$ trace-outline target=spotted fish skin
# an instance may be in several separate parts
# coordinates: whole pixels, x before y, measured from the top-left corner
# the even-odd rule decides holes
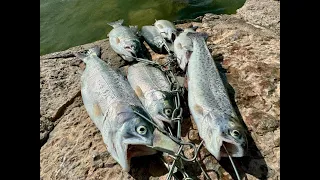
[[[131,57],[139,57],[143,56],[142,53],[142,48],[140,40],[136,34],[137,32],[137,28],[136,26],[132,26],[128,27],[122,25],[123,21],[122,19],[117,21],[108,23],[109,25],[113,27],[113,28],[109,33],[108,35],[111,48],[125,60],[130,62],[135,60],[135,59]]]
[[[174,95],[171,91],[171,86],[169,82],[164,73],[160,69],[144,63],[138,63],[133,65],[128,68],[128,73],[127,77],[129,82],[131,86],[135,91],[140,100],[150,115],[157,124],[159,126],[163,128],[164,126],[163,122],[167,122],[173,128],[175,127],[173,122],[171,120],[172,113],[174,109],[174,100],[173,102]]]
[[[81,78],[81,93],[84,105],[91,119],[100,131],[108,150],[112,156],[122,167],[124,171],[130,171],[130,157],[153,154],[157,151],[150,149],[139,152],[131,152],[127,147],[134,145],[139,145],[143,146],[148,145],[152,145],[153,136],[152,132],[154,130],[150,123],[146,122],[144,119],[137,115],[134,111],[138,111],[142,114],[147,115],[143,106],[126,79],[121,74],[110,67],[102,60],[97,56],[99,51],[98,46],[90,49],[86,54],[75,53],[75,56],[83,60],[87,64]]]
[[[199,134],[204,141],[208,151],[218,159],[227,155],[223,148],[222,144],[224,144],[232,157],[242,157],[245,153],[245,148],[247,144],[246,137],[246,131],[236,114],[233,108],[226,89],[220,76],[217,68],[213,60],[210,52],[206,44],[204,35],[200,33],[192,33],[190,32],[186,35],[191,38],[193,45],[193,51],[189,60],[187,69],[188,85],[188,103],[191,113],[198,128]]]

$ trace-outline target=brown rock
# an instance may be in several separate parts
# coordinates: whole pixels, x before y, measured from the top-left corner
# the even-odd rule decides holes
[[[280,1],[270,0],[247,0],[243,7],[237,10],[237,14],[239,15],[245,20],[253,24],[262,26],[273,30],[278,34],[280,35]]]

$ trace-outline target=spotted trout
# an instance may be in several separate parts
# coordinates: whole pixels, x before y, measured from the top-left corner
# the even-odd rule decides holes
[[[109,32],[108,37],[109,35],[109,41],[111,48],[125,60],[128,61],[134,61],[135,59],[131,57],[140,57],[142,52],[141,42],[136,34],[138,30],[136,26],[132,26],[128,27],[122,25],[123,21],[123,19],[117,21],[108,23],[109,25],[113,27],[113,29]]]
[[[171,86],[169,82],[164,73],[160,69],[144,63],[138,63],[133,65],[128,68],[128,73],[127,77],[129,82],[131,86],[150,115],[157,124],[160,127],[164,128],[164,122],[168,123],[174,129],[174,125],[171,119],[172,113],[174,109],[174,93],[171,93]]]
[[[199,134],[204,141],[206,147],[211,154],[218,160],[222,157],[227,157],[227,153],[223,147],[224,145],[231,157],[242,157],[245,153],[245,148],[247,144],[245,129],[235,113],[226,89],[220,76],[217,68],[213,60],[210,52],[206,44],[204,34],[200,33],[192,33],[190,32],[186,34],[192,41],[193,47],[193,51],[190,57],[187,69],[188,97],[188,103],[190,111],[198,128]]]
[[[161,133],[156,133],[158,138],[152,133],[156,132],[151,124],[141,116],[149,117],[140,101],[124,76],[107,65],[108,64],[98,57],[100,51],[99,47],[95,46],[87,51],[87,53],[74,53],[74,55],[84,61],[86,65],[85,69],[81,77],[81,93],[84,105],[91,119],[100,131],[102,135],[104,143],[107,145],[107,150],[116,161],[120,164],[124,171],[130,171],[130,161],[132,157],[148,155],[156,153],[156,150],[149,148],[155,143],[152,141],[157,140],[163,142],[160,138],[169,139]]]
[[[170,43],[167,43],[155,26],[143,26],[141,29],[141,34],[146,42],[154,52],[161,54],[167,54],[168,52],[165,47],[166,45],[169,50],[169,48],[170,45],[167,45]]]

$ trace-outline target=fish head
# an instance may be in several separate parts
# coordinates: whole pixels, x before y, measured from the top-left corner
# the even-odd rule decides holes
[[[154,129],[152,125],[147,121],[138,115],[128,108],[127,107],[128,111],[118,114],[115,120],[119,122],[119,123],[123,122],[122,126],[115,130],[114,134],[109,134],[108,150],[121,166],[123,170],[128,172],[130,170],[130,166],[131,158],[135,157],[155,154],[156,150],[149,148],[153,143],[153,133]],[[140,107],[132,106],[135,110],[147,117],[148,117],[144,110]]]
[[[246,150],[247,144],[246,132],[243,126],[234,118],[229,118],[229,121],[226,123],[225,119],[221,119],[214,122],[216,123],[210,123],[206,126],[205,135],[202,137],[205,141],[205,145],[209,152],[218,160],[222,157],[228,157],[228,153],[232,157],[240,157],[244,156]],[[200,134],[200,129],[199,132]]]
[[[109,133],[107,138],[109,143],[107,147],[113,158],[119,163],[123,170],[127,172],[130,170],[131,160],[134,157],[145,156],[155,154],[158,150],[166,152],[175,152],[179,149],[180,145],[176,143],[164,134],[159,132],[153,125],[141,116],[142,115],[151,120],[150,116],[148,114],[143,107],[135,106],[125,106],[126,110],[118,114],[114,120],[122,124],[120,128],[115,128],[115,131],[113,133]],[[141,115],[134,113],[137,112]]]
[[[169,92],[156,90],[150,93],[145,94],[145,104],[146,108],[153,119],[156,123],[162,127],[163,127],[163,122],[167,122],[168,123],[173,127],[173,123],[171,120],[172,115],[174,108],[174,94]]]
[[[123,39],[125,40],[120,41],[120,46],[122,47],[123,51],[123,55],[127,57],[129,60],[130,58],[131,57],[138,57],[138,55],[141,49],[141,45],[139,41],[135,40],[129,40]]]
[[[159,20],[157,21],[156,21],[154,25],[155,25],[155,26],[158,30],[163,38],[168,41],[172,43],[173,43],[177,36],[177,30],[175,26],[169,21],[165,20]]]
[[[186,67],[188,63],[190,58],[193,51],[193,44],[191,39],[187,37],[183,34],[180,34],[177,38],[175,42],[174,43],[174,51],[177,57],[177,61],[180,68],[184,71],[186,70]]]

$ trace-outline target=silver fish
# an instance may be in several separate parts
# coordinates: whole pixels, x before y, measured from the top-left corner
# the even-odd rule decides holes
[[[156,20],[154,24],[154,25],[163,37],[166,40],[172,43],[173,43],[175,39],[177,36],[177,30],[173,23],[167,20]]]
[[[187,28],[181,33],[180,33],[174,42],[174,52],[177,58],[177,61],[180,68],[184,71],[186,70],[186,67],[187,65],[192,52],[193,46],[192,41],[187,35],[188,32],[195,32],[193,28]]]
[[[117,21],[108,23],[109,25],[113,27],[113,29],[109,32],[108,37],[109,35],[109,41],[110,45],[114,51],[120,55],[124,60],[131,61],[136,60],[130,56],[137,57],[138,57],[142,50],[141,43],[137,35],[136,36],[137,31],[138,31],[136,26],[132,26],[128,27],[122,25],[123,21],[123,19]]]
[[[133,65],[128,68],[128,73],[127,77],[129,82],[131,86],[150,115],[157,124],[159,126],[163,128],[165,122],[169,123],[174,129],[174,125],[171,120],[172,113],[174,109],[174,94],[170,93],[171,89],[170,83],[168,81],[164,73],[160,69],[144,63],[138,63]]]
[[[188,84],[188,103],[190,111],[198,128],[199,134],[204,141],[206,147],[211,154],[215,156],[216,159],[220,160],[220,157],[227,157],[227,154],[222,145],[224,144],[227,150],[232,157],[242,157],[245,153],[245,148],[247,144],[246,133],[245,129],[235,113],[224,85],[217,68],[213,60],[210,52],[203,37],[205,35],[198,33],[189,33],[186,35],[192,39],[193,47],[193,52],[190,57],[187,70]]]
[[[161,54],[167,54],[168,52],[165,47],[166,45],[169,49],[169,46],[155,26],[143,26],[141,29],[141,34],[144,38],[146,42],[154,52]]]
[[[86,63],[86,67],[81,77],[81,92],[84,105],[90,117],[100,131],[102,135],[104,143],[107,145],[107,149],[114,159],[120,164],[124,171],[130,171],[130,161],[132,157],[148,155],[156,153],[156,151],[148,147],[153,145],[153,139],[161,139],[163,134],[158,133],[159,137],[155,138],[153,126],[139,115],[134,112],[135,111],[147,117],[149,117],[140,101],[126,79],[118,72],[114,70],[98,57],[99,51],[99,47],[95,46],[94,48],[89,49],[86,54],[78,53],[74,53],[75,56],[81,59]]]

